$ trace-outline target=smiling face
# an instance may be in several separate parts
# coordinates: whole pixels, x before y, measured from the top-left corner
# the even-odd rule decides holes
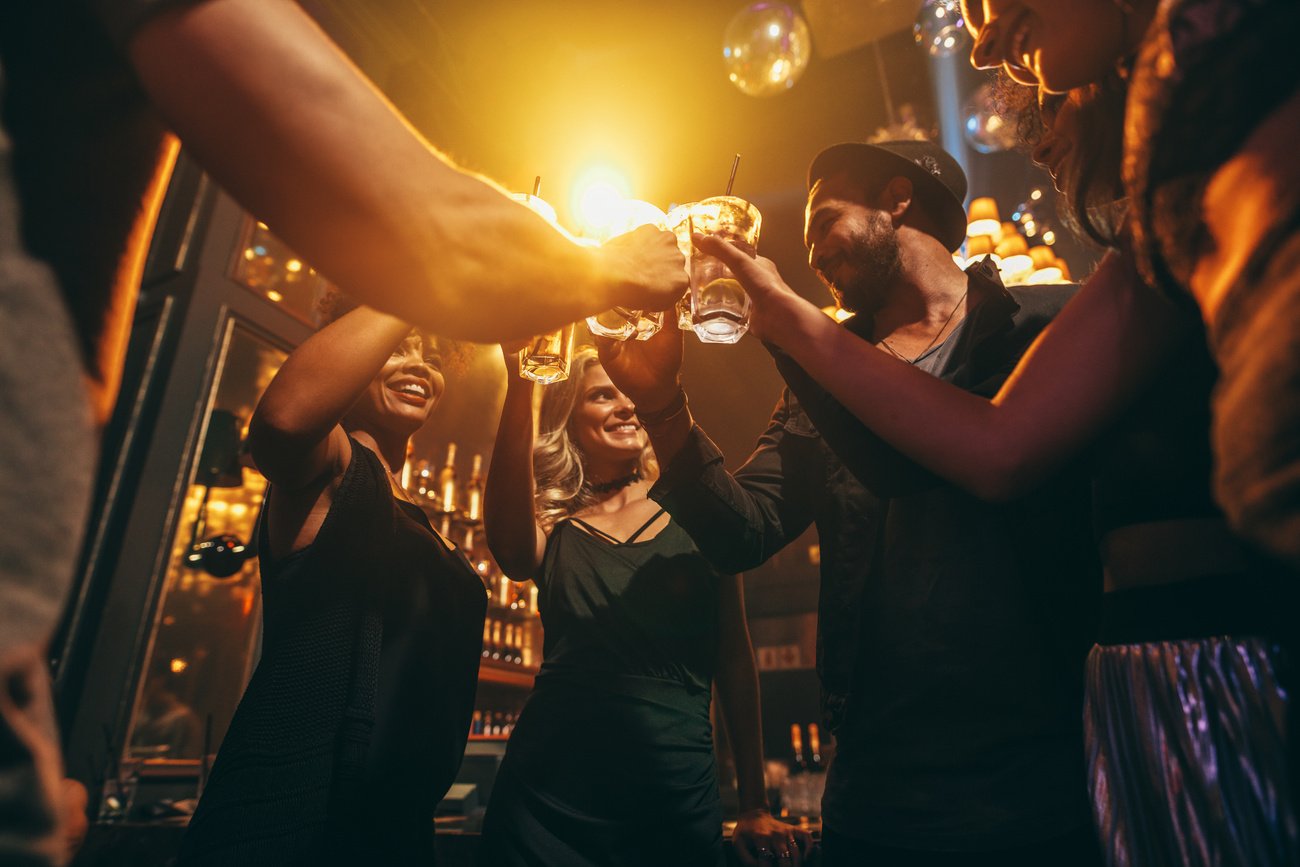
[[[864,190],[842,173],[821,179],[813,188],[806,210],[805,243],[808,249],[808,263],[828,287],[840,305],[849,311],[869,313],[878,309],[885,301],[885,291],[901,268],[901,256],[897,234],[890,215],[883,210],[868,206]]]
[[[1009,76],[1022,84],[1036,84],[1051,92],[1058,93],[1102,79],[1131,49],[1130,40],[1142,34],[1137,24],[1126,20],[1126,14],[1114,0],[962,0],[963,15],[975,40],[970,60],[978,69],[1003,66]]]
[[[408,436],[418,430],[426,421],[443,394],[445,382],[441,369],[442,361],[435,341],[430,337],[426,348],[425,338],[413,331],[395,348],[381,369],[347,415],[344,425],[350,430],[365,430],[374,433],[387,432]]]
[[[635,407],[631,400],[615,387],[600,364],[595,363],[585,367],[568,425],[573,440],[588,461],[609,465],[638,460],[647,444],[647,437],[636,416]]]

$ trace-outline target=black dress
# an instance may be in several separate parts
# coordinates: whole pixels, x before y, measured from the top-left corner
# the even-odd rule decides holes
[[[264,632],[262,656],[215,761],[209,782],[182,845],[180,865],[430,864],[433,857],[433,811],[459,769],[472,712],[486,603],[482,584],[462,555],[435,534],[420,509],[393,498],[384,468],[374,453],[352,440],[352,459],[314,543],[276,562],[263,558]],[[260,551],[270,551],[264,523],[259,532]]]
[[[628,865],[720,865],[722,861],[721,815],[709,717],[711,686],[717,651],[718,577],[675,521],[650,540],[638,540],[659,515],[623,543],[574,519],[557,523],[548,541],[538,582],[545,637],[544,662],[511,738],[491,795],[483,831],[481,863],[493,867],[550,865],[569,867]]]

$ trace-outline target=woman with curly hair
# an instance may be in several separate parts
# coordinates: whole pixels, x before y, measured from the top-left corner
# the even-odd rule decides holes
[[[325,317],[337,316],[292,352],[267,388],[250,424],[249,443],[256,466],[270,482],[258,531],[264,610],[262,655],[230,727],[182,846],[181,865],[432,864],[434,808],[458,771],[472,713],[486,604],[481,582],[462,554],[435,530],[398,481],[409,438],[425,424],[444,391],[440,344],[396,318],[362,306],[347,312],[337,304]]]
[[[536,387],[517,376],[516,353],[506,352],[509,382],[485,494],[486,539],[497,561],[512,579],[536,581],[545,636],[542,668],[511,738],[493,789],[483,830],[481,863],[495,867],[517,866],[722,865],[722,823],[709,713],[713,681],[735,751],[742,814],[735,835],[737,852],[746,864],[765,856],[798,865],[810,839],[771,817],[765,809],[757,678],[745,617],[740,577],[715,573],[667,513],[646,496],[658,469],[634,405],[610,382],[593,349],[576,352],[569,380],[546,387],[541,397],[539,434],[534,402]]]

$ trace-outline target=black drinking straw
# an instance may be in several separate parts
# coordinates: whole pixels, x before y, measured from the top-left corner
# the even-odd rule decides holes
[[[738,152],[734,157],[729,178],[724,195],[731,196],[733,186],[741,156]]]

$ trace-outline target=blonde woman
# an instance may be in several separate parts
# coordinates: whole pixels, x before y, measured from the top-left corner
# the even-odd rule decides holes
[[[687,536],[647,494],[658,470],[632,401],[615,388],[590,347],[577,352],[569,379],[543,390],[539,433],[533,385],[517,376],[513,352],[506,352],[509,383],[486,489],[485,514],[488,545],[508,576],[537,582],[545,637],[542,668],[513,734],[490,798],[483,834],[482,863],[493,865],[722,865],[723,859],[720,807],[709,717],[713,681],[735,750],[742,813],[734,839],[743,863],[800,864],[810,840],[769,815],[764,806],[757,677],[745,618],[740,577],[715,573]]]

